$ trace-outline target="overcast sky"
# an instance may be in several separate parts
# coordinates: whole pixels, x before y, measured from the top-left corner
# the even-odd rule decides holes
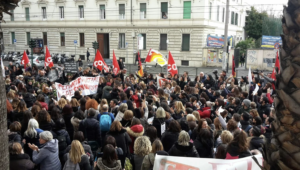
[[[288,0],[247,0],[245,1],[249,3],[248,4],[255,6],[256,9],[260,11],[263,10],[268,11],[269,14],[275,14],[277,16],[283,15],[282,14],[283,5],[287,5]]]

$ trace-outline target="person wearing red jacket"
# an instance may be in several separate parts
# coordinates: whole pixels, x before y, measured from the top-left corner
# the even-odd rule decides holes
[[[130,97],[136,105],[137,108],[141,107],[142,100],[141,97],[140,89],[138,86],[137,89],[136,89],[134,94],[129,94],[132,96]],[[132,93],[131,91],[130,93]]]
[[[200,102],[202,103],[201,108],[198,104],[197,107],[199,108],[197,108],[201,119],[204,118],[210,118],[211,112],[211,107],[208,107],[206,103],[206,100],[204,98],[200,98]]]
[[[137,137],[142,136],[143,136],[144,132],[144,129],[139,119],[135,118],[134,117],[131,123],[131,126],[126,128],[126,130],[130,137],[132,141],[132,142],[129,147],[130,149],[130,153],[134,153],[134,148],[133,150],[134,144],[134,142]]]

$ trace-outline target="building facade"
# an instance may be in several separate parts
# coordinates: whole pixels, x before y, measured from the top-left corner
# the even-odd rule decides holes
[[[15,15],[11,16],[5,15],[4,19],[7,22],[2,24],[2,33],[4,41],[5,52],[12,51],[23,51],[29,48],[28,43],[31,38],[36,38],[43,39],[44,45],[48,47],[51,54],[56,53],[64,53],[68,55],[76,55],[76,58],[86,56],[87,47],[91,55],[90,59],[94,59],[94,51],[92,43],[96,41],[99,43],[99,50],[104,58],[112,58],[113,50],[118,58],[123,58],[126,63],[133,63],[135,59],[135,53],[138,49],[138,36],[142,36],[144,39],[140,57],[145,58],[150,48],[157,50],[166,56],[170,50],[177,65],[202,66],[202,48],[206,46],[207,35],[222,36],[224,32],[226,9],[226,0],[113,0],[22,0],[14,11],[10,11]],[[236,42],[244,39],[244,27],[247,7],[242,0],[230,0],[230,10],[228,36],[233,36]]]

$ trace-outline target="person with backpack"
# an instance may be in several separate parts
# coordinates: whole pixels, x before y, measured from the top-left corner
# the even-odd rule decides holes
[[[59,118],[55,123],[55,130],[51,133],[53,134],[53,138],[58,140],[59,153],[59,157],[62,158],[64,154],[65,149],[71,144],[70,136],[69,135],[67,131],[66,132],[66,127],[65,122],[63,118]]]
[[[69,153],[65,154],[64,159],[66,161],[64,166],[63,169],[64,170],[90,170],[91,168],[91,166],[89,160],[89,155],[86,154],[81,144],[82,143],[77,140],[73,140],[72,144],[71,145],[71,149]]]
[[[114,120],[114,116],[113,114],[108,112],[109,107],[108,106],[107,104],[104,104],[101,109],[102,109],[103,112],[98,115],[97,118],[97,119],[99,122],[101,133],[101,138],[104,139],[106,135],[106,134],[110,129],[110,127],[112,123]],[[104,143],[103,141],[102,143]]]

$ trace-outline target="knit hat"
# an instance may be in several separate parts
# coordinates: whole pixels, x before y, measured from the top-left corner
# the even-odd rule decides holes
[[[248,107],[249,109],[251,102],[249,99],[244,99],[243,101],[244,105]]]

